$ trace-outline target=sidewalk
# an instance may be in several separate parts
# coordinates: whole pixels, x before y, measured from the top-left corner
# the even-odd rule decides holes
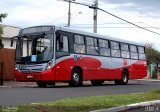
[[[146,78],[142,79],[138,79],[136,80],[143,81],[147,81],[156,82],[160,82],[160,80],[156,79],[151,79]]]
[[[148,82],[160,83],[160,80],[156,79],[153,79],[146,78],[142,79],[135,79],[139,82],[147,82],[150,81]]]
[[[1,84],[0,87],[1,88],[5,88],[6,87],[10,88],[15,87],[35,87],[38,85],[34,82],[23,82],[9,81],[4,81],[2,86]]]

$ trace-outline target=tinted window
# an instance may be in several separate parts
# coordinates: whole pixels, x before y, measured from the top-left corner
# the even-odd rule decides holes
[[[110,56],[110,54],[109,41],[107,40],[99,39],[99,45],[100,55],[105,56]]]
[[[105,56],[110,56],[110,49],[108,48],[100,48],[100,55]]]
[[[98,54],[98,47],[91,46],[87,46],[87,54],[99,55]]]
[[[117,42],[111,42],[111,48],[114,49],[119,49],[119,43]]]
[[[74,45],[74,52],[77,53],[85,53],[85,45],[75,44]]]
[[[121,43],[121,50],[125,51],[129,51],[129,47],[128,44]]]
[[[85,44],[84,40],[84,36],[78,35],[74,35],[74,52],[77,53],[85,53],[85,45],[84,42]]]
[[[109,42],[106,40],[99,39],[99,47],[102,47],[109,48]]]
[[[130,51],[133,52],[137,52],[137,46],[133,45],[130,45]]]
[[[131,58],[134,59],[138,59],[138,53],[131,52]]]
[[[144,47],[138,47],[138,52],[140,53],[144,53]]]
[[[121,43],[121,52],[122,58],[130,58],[129,47],[129,45],[124,43]]]
[[[126,51],[121,51],[122,58],[130,58],[130,53]]]
[[[97,54],[99,54],[99,50],[97,46],[98,45],[97,41],[98,42],[96,38],[88,37],[86,37],[87,49],[87,54],[99,55]]]
[[[145,48],[143,47],[138,46],[139,58],[140,59],[145,60],[146,56],[145,58]]]
[[[139,59],[145,60],[146,59],[145,54],[139,54]]]
[[[97,39],[95,38],[90,37],[86,37],[86,41],[87,45],[93,46],[97,46]]]
[[[112,40],[111,45],[111,50],[112,48],[111,53],[111,55],[114,57],[120,57],[120,52],[119,48],[120,50],[119,43],[117,42],[113,42]]]
[[[114,57],[120,57],[120,50],[111,50],[113,58]]]
[[[57,39],[57,51],[69,52],[67,51],[69,51],[68,44],[68,37],[63,35],[60,35],[59,39],[58,37]]]
[[[73,43],[80,44],[84,44],[84,37],[80,35],[74,35],[74,38],[75,42]]]

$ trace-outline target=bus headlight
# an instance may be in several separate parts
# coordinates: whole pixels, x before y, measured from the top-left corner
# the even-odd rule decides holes
[[[19,66],[17,65],[15,65],[15,70],[20,71]]]
[[[53,62],[51,61],[49,61],[46,67],[46,70],[48,70],[52,68],[53,66]]]

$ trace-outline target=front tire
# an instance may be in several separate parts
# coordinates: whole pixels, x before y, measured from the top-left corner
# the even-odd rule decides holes
[[[118,85],[124,85],[128,84],[129,76],[128,78],[128,73],[125,69],[122,73],[122,75],[121,80],[115,80],[115,84]]]
[[[69,86],[75,87],[82,86],[82,74],[79,69],[73,69],[71,76],[71,79],[69,83]]]

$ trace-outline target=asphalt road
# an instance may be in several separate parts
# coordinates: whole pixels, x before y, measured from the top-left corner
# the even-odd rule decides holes
[[[110,82],[112,83],[105,82],[107,83],[102,86],[93,86],[89,84],[87,84],[82,87],[72,87],[61,85],[53,87],[43,88],[39,88],[36,86],[31,87],[31,86],[20,87],[16,87],[8,88],[9,87],[4,88],[0,88],[0,106],[12,106],[26,104],[32,103],[45,102],[58,100],[66,98],[71,98],[87,96],[104,95],[116,94],[127,93],[133,93],[142,92],[158,88],[160,88],[160,82],[143,81],[139,81],[135,80],[136,81],[130,81],[128,85],[114,85],[114,83]]]

